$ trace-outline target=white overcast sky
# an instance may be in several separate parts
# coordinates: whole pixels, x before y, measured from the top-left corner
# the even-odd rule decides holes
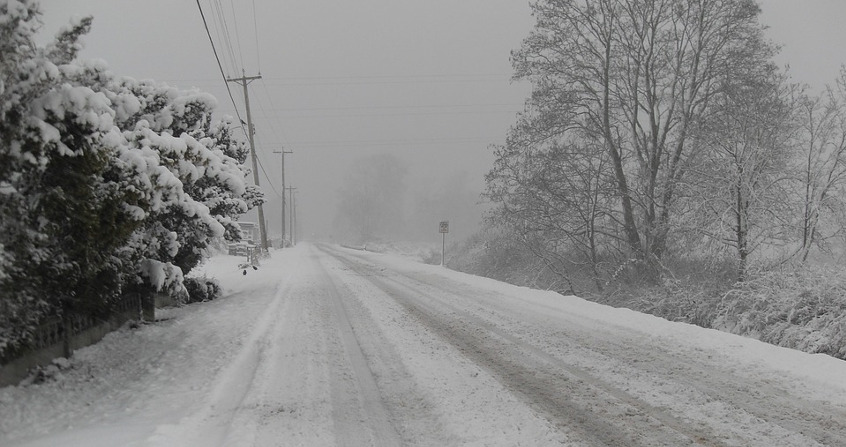
[[[283,147],[296,153],[288,156],[287,183],[299,189],[299,216],[306,232],[326,233],[333,217],[337,190],[350,161],[370,154],[391,152],[410,163],[409,185],[413,189],[435,188],[448,177],[465,174],[481,192],[484,176],[494,160],[487,145],[501,142],[528,92],[528,86],[511,83],[510,50],[517,48],[534,24],[527,1],[510,0],[200,0],[227,76],[261,73],[263,79],[250,84],[251,106],[256,127],[259,158],[273,184],[279,189],[279,157],[272,154]],[[115,74],[160,80],[182,88],[198,87],[217,96],[222,112],[234,115],[195,1],[149,0],[42,0],[44,35],[52,35],[74,15],[93,15],[93,30],[86,38],[82,57],[104,59]],[[770,39],[784,46],[777,62],[790,65],[794,78],[818,88],[833,81],[846,60],[846,0],[761,0],[762,22],[769,26]],[[278,207],[271,204],[267,213],[271,229],[278,228]],[[244,117],[242,89],[231,83],[237,105]],[[437,221],[450,216],[419,216],[433,222],[433,239],[437,239]],[[270,201],[276,201],[276,194],[267,186]],[[262,186],[269,184],[263,175]]]

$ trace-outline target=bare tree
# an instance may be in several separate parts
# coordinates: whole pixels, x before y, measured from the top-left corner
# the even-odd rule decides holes
[[[610,163],[607,153],[600,148],[587,146],[576,141],[560,141],[553,139],[543,142],[531,138],[545,133],[538,123],[529,118],[513,128],[505,145],[496,149],[497,161],[487,177],[486,198],[499,205],[491,215],[491,222],[506,228],[550,270],[569,284],[570,292],[574,291],[574,274],[592,278],[595,288],[601,291],[606,277],[601,264],[609,262],[609,249],[619,245],[619,238],[613,178],[606,173]]]
[[[749,73],[746,78],[726,78],[724,92],[713,104],[714,113],[698,127],[697,134],[702,146],[702,160],[693,169],[689,179],[696,187],[690,201],[699,219],[694,220],[694,231],[735,251],[737,262],[737,277],[739,281],[745,280],[749,256],[762,246],[788,242],[792,235],[791,211],[789,194],[792,174],[789,163],[797,130],[794,99],[794,89],[773,66],[764,66],[762,71]]]
[[[824,234],[821,228],[821,219],[826,212],[833,213],[841,207],[843,198],[838,194],[839,190],[846,182],[846,108],[846,69],[834,87],[829,88],[820,96],[803,98],[800,105],[802,129],[802,140],[798,154],[798,167],[797,172],[801,173],[797,180],[803,195],[800,200],[802,211],[800,226],[801,238],[799,253],[803,262],[807,260],[812,248],[830,237],[831,233]]]
[[[540,0],[532,5],[537,22],[535,29],[512,56],[517,78],[530,80],[535,88],[528,105],[536,109],[538,122],[545,122],[544,131],[562,136],[573,134],[606,152],[609,162],[605,169],[613,176],[618,202],[621,231],[630,252],[640,260],[659,260],[665,251],[679,185],[697,157],[691,128],[711,112],[714,98],[721,93],[724,78],[766,62],[775,51],[764,41],[762,28],[756,20],[760,11],[754,0]]]

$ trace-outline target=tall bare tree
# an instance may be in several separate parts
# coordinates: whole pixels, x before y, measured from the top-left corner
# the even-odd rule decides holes
[[[531,6],[537,21],[536,28],[511,57],[517,79],[529,79],[535,87],[528,106],[537,112],[536,120],[547,123],[543,129],[560,137],[573,133],[599,147],[607,154],[619,203],[621,233],[630,251],[637,259],[658,261],[666,250],[679,184],[697,158],[697,145],[691,128],[711,112],[715,97],[722,93],[724,79],[767,61],[775,51],[764,40],[763,31],[757,20],[760,11],[754,0],[539,0]]]
[[[789,168],[798,128],[796,116],[795,89],[775,67],[770,64],[744,78],[726,78],[724,92],[713,103],[714,113],[698,127],[696,132],[702,146],[701,162],[694,166],[687,183],[693,186],[689,204],[698,218],[689,220],[695,233],[706,236],[709,240],[732,249],[736,253],[738,281],[745,280],[749,256],[761,247],[787,243],[792,237],[792,213],[790,195],[793,174]]]
[[[601,291],[607,275],[602,266],[618,253],[609,253],[619,242],[616,223],[613,178],[607,174],[608,156],[604,151],[572,141],[550,141],[545,144],[529,144],[520,137],[535,130],[517,125],[512,131],[507,143],[496,150],[497,160],[493,168],[486,178],[488,186],[485,195],[493,202],[499,205],[490,216],[493,223],[506,228],[549,269],[567,282],[573,293],[574,289],[573,273],[592,278],[595,288]],[[528,127],[530,120],[522,123]]]
[[[826,213],[837,212],[843,205],[839,189],[846,185],[846,70],[844,70],[834,87],[830,87],[821,96],[805,96],[800,104],[802,131],[802,139],[798,153],[798,181],[802,195],[800,202],[802,211],[800,226],[801,235],[800,254],[802,261],[806,261],[813,247],[823,242],[839,230],[841,225],[835,225],[836,229],[825,232],[821,228],[821,223]]]

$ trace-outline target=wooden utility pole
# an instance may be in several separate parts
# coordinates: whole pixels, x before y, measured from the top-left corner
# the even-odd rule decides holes
[[[298,188],[292,187],[288,187],[287,190],[288,190],[289,198],[288,202],[291,204],[291,211],[289,215],[290,216],[289,221],[289,225],[291,236],[291,242],[292,246],[295,245],[295,241],[294,212],[294,191]]]
[[[236,78],[226,78],[227,82],[233,82],[242,85],[244,93],[247,121],[247,133],[250,144],[254,182],[256,186],[260,186],[256,153],[254,139],[254,129],[252,124],[248,90],[248,83],[257,79],[261,79],[261,75],[247,77],[242,69],[242,77]],[[266,232],[263,207],[260,203],[258,206],[258,216],[261,239],[261,246],[264,251],[268,250],[267,232]]]
[[[296,199],[297,195],[296,196],[296,190],[293,199],[292,207],[293,206],[292,212],[293,216],[293,225],[291,229],[292,235],[292,241],[298,236],[299,228],[298,230],[297,212]]]
[[[447,233],[449,233],[449,221],[441,221],[439,224],[439,231],[442,235],[442,249],[441,266],[445,266],[445,238]]]
[[[285,151],[284,149],[279,151],[274,151],[275,154],[281,154],[281,165],[282,171],[281,178],[283,194],[282,195],[282,206],[281,219],[282,241],[283,239],[282,245],[284,249],[285,238],[286,234],[286,217],[285,178],[285,154],[292,154],[292,151]],[[293,237],[290,239],[293,240]]]

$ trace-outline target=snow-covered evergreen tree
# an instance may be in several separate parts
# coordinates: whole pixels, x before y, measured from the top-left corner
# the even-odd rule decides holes
[[[242,166],[247,153],[243,142],[234,139],[229,129],[230,121],[212,122],[212,115],[216,102],[212,96],[196,91],[183,91],[161,84],[125,78],[110,89],[115,92],[130,92],[139,100],[139,108],[135,113],[122,118],[118,124],[131,146],[157,154],[159,164],[172,174],[173,188],[165,195],[157,196],[153,203],[140,240],[153,243],[146,246],[150,262],[145,263],[141,273],[157,288],[174,283],[178,294],[181,275],[188,272],[200,262],[212,240],[228,234],[231,239],[238,236],[234,220],[250,208],[247,197],[252,197],[244,181],[247,173]]]
[[[107,313],[109,303],[120,295],[125,266],[119,252],[127,237],[140,222],[123,204],[128,199],[120,177],[110,175],[112,162],[120,148],[120,136],[113,123],[114,113],[106,96],[74,80],[83,72],[96,72],[100,69],[70,64],[79,49],[78,38],[90,28],[91,18],[82,19],[59,33],[53,43],[42,49],[33,44],[32,37],[38,25],[38,8],[28,1],[4,1],[0,5],[0,35],[12,37],[13,45],[3,46],[2,85],[0,89],[0,192],[0,243],[4,270],[0,286],[0,349],[25,338],[38,320],[48,313],[84,312],[88,314]]]
[[[184,296],[183,275],[199,263],[212,239],[235,234],[233,221],[261,196],[245,184],[245,145],[231,136],[230,120],[212,121],[215,98],[197,91],[183,91],[150,81],[114,77],[102,63],[77,60],[81,37],[91,28],[91,18],[82,19],[58,33],[53,43],[41,48],[32,40],[40,24],[38,5],[30,0],[0,0],[0,357],[22,344],[44,316],[74,313],[106,315],[125,290],[156,290]]]

